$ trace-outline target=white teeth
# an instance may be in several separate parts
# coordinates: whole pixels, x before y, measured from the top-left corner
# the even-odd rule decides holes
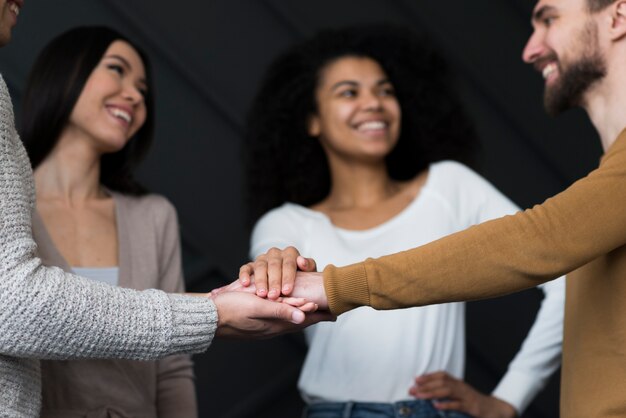
[[[546,65],[543,70],[542,73],[544,79],[547,79],[555,70],[556,72],[557,67],[555,63],[551,63],[547,65]]]
[[[111,108],[111,112],[114,116],[123,120],[129,123],[133,120],[132,119],[131,115],[127,112],[118,108]]]
[[[20,10],[19,6],[15,3],[11,3],[10,5],[10,9],[17,17],[19,14]]]
[[[377,130],[386,128],[386,123],[381,121],[367,121],[369,122],[364,122],[359,125],[358,128],[359,131],[372,130]]]

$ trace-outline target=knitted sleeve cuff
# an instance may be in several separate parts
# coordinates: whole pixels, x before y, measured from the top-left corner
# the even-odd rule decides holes
[[[217,310],[213,301],[205,297],[194,297],[175,294],[168,294],[172,309],[172,320],[171,349],[173,354],[178,353],[194,353],[201,352],[207,349],[211,343],[216,331],[218,322],[218,317]]]
[[[338,315],[345,312],[360,306],[368,306],[370,303],[370,298],[366,270],[363,263],[359,263],[339,268],[329,264],[324,270],[323,274],[324,278],[324,284],[330,310],[333,314]]]

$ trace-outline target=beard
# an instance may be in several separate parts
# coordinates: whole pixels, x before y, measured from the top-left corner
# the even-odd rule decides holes
[[[555,116],[568,109],[582,105],[584,95],[593,84],[605,77],[606,73],[606,63],[603,56],[600,53],[597,36],[597,27],[593,24],[588,24],[583,30],[581,34],[581,38],[578,44],[583,46],[583,51],[582,56],[575,61],[563,66],[559,65],[559,79],[551,86],[546,88],[544,95],[544,106],[548,115]]]

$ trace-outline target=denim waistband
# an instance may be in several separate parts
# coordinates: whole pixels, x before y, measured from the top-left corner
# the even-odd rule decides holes
[[[390,403],[350,402],[335,402],[313,403],[306,407],[303,418],[359,418],[378,417],[401,418],[438,418],[467,417],[467,415],[456,412],[446,412],[437,410],[433,405],[431,401],[425,400],[409,400]]]

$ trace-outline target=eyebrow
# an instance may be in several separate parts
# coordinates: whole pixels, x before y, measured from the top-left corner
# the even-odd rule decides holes
[[[119,55],[115,54],[111,54],[104,57],[106,59],[116,59],[122,62],[128,69],[132,69],[132,67],[129,61],[125,58]],[[142,78],[138,80],[141,84],[147,85],[146,78]]]
[[[531,21],[536,22],[541,21],[546,13],[554,10],[555,8],[552,6],[548,5],[544,5],[538,9],[533,13]]]
[[[359,83],[355,81],[349,80],[343,80],[336,83],[332,86],[330,90],[333,91],[345,85],[353,87],[358,87]],[[391,83],[389,79],[380,79],[376,84],[376,86],[385,85],[383,84]]]

